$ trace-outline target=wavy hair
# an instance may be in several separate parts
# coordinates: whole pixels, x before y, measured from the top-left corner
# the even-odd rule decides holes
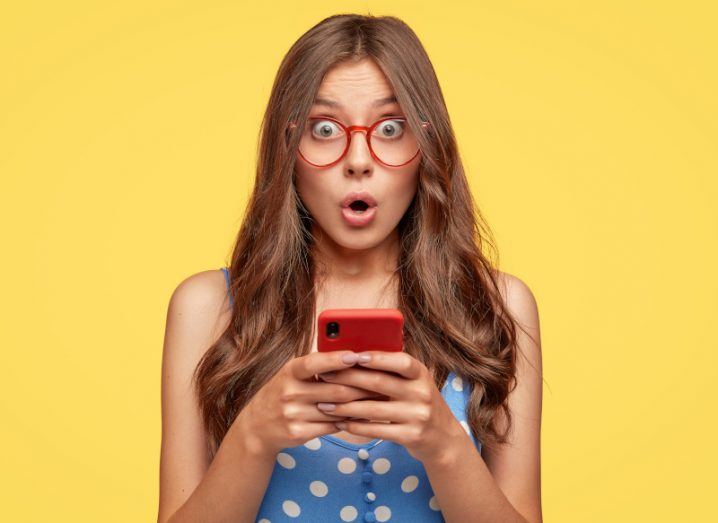
[[[512,421],[506,398],[515,386],[517,328],[500,294],[498,284],[498,256],[492,234],[471,195],[441,89],[429,57],[413,30],[397,17],[338,13],[319,22],[293,44],[280,64],[261,125],[255,182],[233,250],[229,267],[231,280],[232,322],[197,364],[193,377],[208,438],[209,453],[212,458],[239,411],[287,360],[310,353],[314,327],[317,264],[313,253],[312,218],[298,196],[293,179],[300,133],[292,131],[288,122],[298,122],[297,129],[302,129],[324,75],[332,67],[345,61],[372,58],[385,74],[421,148],[417,194],[398,225],[400,257],[394,276],[398,290],[398,307],[405,317],[404,350],[427,366],[439,387],[452,370],[472,387],[466,415],[471,432],[487,448],[505,443]],[[495,422],[502,411],[507,422],[502,433]],[[419,123],[428,120],[431,124],[425,130]]]

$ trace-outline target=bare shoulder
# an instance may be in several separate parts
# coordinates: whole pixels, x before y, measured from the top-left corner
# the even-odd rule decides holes
[[[198,404],[198,398],[192,382],[193,373],[202,357],[226,328],[231,318],[224,276],[221,270],[207,270],[189,276],[180,282],[172,293],[168,307],[162,361],[162,434],[160,464],[160,496],[158,521],[166,521],[186,500],[200,482],[209,464],[204,426]]]
[[[482,450],[482,457],[500,487],[515,508],[529,521],[542,522],[541,493],[540,438],[542,407],[542,387],[543,377],[540,332],[537,302],[529,286],[521,279],[508,273],[499,272],[498,277],[499,288],[505,303],[517,325],[517,345],[516,386],[509,394],[508,405],[512,415],[513,423],[508,435],[508,445],[496,450]],[[500,410],[497,416],[497,427],[501,432],[506,426],[506,419]]]
[[[497,271],[500,292],[508,308],[521,323],[538,324],[538,307],[537,302],[533,293],[527,284],[521,279],[516,276],[506,272]]]
[[[170,302],[170,306],[184,308],[188,307],[192,310],[202,313],[209,310],[216,311],[226,308],[228,300],[225,277],[221,269],[202,271],[191,275],[182,280],[173,291]]]
[[[518,380],[527,379],[526,374],[531,372],[536,379],[540,377],[542,362],[540,334],[540,324],[537,300],[528,285],[521,279],[514,275],[504,272],[498,272],[499,288],[504,301],[512,316],[518,328],[517,333],[517,345],[518,353],[517,370]]]
[[[217,338],[226,328],[230,319],[231,311],[228,305],[228,298],[224,276],[221,270],[207,270],[190,275],[179,283],[172,293],[168,307],[166,336],[170,338],[166,342],[165,349],[186,351],[188,356],[200,356]]]

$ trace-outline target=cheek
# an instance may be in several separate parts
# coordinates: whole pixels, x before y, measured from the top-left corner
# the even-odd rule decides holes
[[[392,207],[399,209],[403,212],[409,206],[417,191],[418,187],[418,171],[415,169],[407,172],[398,172],[391,178],[392,182],[391,189],[388,193]]]
[[[328,174],[315,172],[305,168],[296,167],[295,172],[295,186],[299,197],[304,205],[316,220],[321,216],[331,211],[333,197],[330,189],[330,185],[325,182],[328,178]]]
[[[297,167],[295,170],[295,186],[299,196],[303,203],[308,209],[312,204],[312,200],[316,199],[316,195],[318,188],[319,190],[317,176],[312,176],[313,173],[309,172],[303,168]]]

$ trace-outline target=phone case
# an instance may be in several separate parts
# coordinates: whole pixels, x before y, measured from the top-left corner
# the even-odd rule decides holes
[[[346,309],[328,309],[321,312],[317,320],[317,351],[324,352],[343,350],[351,350],[358,352],[369,350],[395,351],[399,352],[403,350],[403,331],[404,319],[402,313],[398,309],[384,308],[350,308]]]

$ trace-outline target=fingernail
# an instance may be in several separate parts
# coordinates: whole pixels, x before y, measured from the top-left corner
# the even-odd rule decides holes
[[[335,426],[342,430],[344,430],[347,428],[347,424],[344,422],[335,422]]]
[[[322,373],[318,375],[320,377],[324,379],[330,379],[335,377],[337,373],[333,372],[325,372],[327,373]]]
[[[323,410],[335,410],[337,404],[320,402],[321,403],[317,403],[317,407]]]
[[[359,359],[359,355],[355,353],[351,352],[353,353],[349,353],[342,356],[342,361],[347,364],[351,364],[356,363]]]
[[[371,355],[367,354],[360,354],[358,360],[359,362],[364,363],[369,362],[371,359]]]

